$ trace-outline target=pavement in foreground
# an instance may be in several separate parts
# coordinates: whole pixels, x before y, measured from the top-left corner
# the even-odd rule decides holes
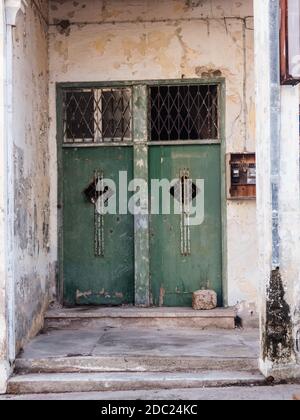
[[[164,390],[138,391],[106,392],[83,393],[63,394],[32,395],[6,396],[0,396],[0,400],[89,400],[94,400],[98,401],[109,400],[174,400],[178,401],[183,400],[247,400],[279,400],[284,401],[293,400],[293,396],[296,394],[300,395],[300,385],[277,385],[279,386],[259,387],[242,387],[220,388],[190,389]]]

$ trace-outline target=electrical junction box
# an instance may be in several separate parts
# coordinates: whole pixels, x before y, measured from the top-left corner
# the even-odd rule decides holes
[[[228,199],[243,200],[250,200],[256,198],[256,158],[255,153],[231,153],[227,155],[227,195]]]

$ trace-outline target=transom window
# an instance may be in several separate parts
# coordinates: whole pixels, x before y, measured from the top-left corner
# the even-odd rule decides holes
[[[147,90],[148,100],[148,138],[149,142],[170,141],[184,141],[219,140],[220,136],[219,131],[219,86],[215,84],[179,84],[161,84],[149,85]],[[133,87],[116,88],[106,87],[108,88],[68,89],[64,90],[64,143],[94,143],[131,142],[133,138],[133,118],[135,110],[139,105],[139,101],[133,106]]]
[[[97,143],[117,141],[128,141],[132,140],[132,112],[131,97],[132,99],[131,89],[88,89],[66,90],[64,94],[64,143]]]
[[[162,85],[150,87],[150,92],[149,97],[150,101],[149,112],[149,129],[151,141],[201,140],[217,140],[219,136],[218,88],[218,85]]]

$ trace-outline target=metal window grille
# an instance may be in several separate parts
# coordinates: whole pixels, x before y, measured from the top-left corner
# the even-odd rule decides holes
[[[131,89],[127,88],[107,88],[103,89],[78,89],[66,90],[64,93],[64,143],[96,143],[126,141],[132,141],[132,96]]]
[[[149,129],[149,133],[151,141],[203,140],[219,140],[219,98],[217,85],[160,85],[149,87],[149,119],[148,123]]]

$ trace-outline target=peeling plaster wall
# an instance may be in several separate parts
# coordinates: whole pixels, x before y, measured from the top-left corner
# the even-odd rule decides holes
[[[279,230],[280,234],[281,248],[280,254],[281,260],[281,276],[283,291],[283,303],[278,298],[273,308],[273,313],[269,312],[266,316],[280,316],[277,330],[282,329],[286,336],[281,339],[281,345],[284,346],[284,339],[291,344],[284,349],[291,352],[291,359],[280,348],[280,356],[276,361],[276,363],[284,362],[297,359],[298,378],[300,374],[300,270],[299,262],[300,244],[300,211],[299,166],[299,89],[291,86],[281,86],[281,136],[280,163],[280,200],[279,204],[280,220]],[[270,306],[270,295],[266,304]],[[280,311],[278,311],[278,300],[280,304]],[[287,308],[285,311],[285,303]]]
[[[55,279],[55,264],[51,258],[49,233],[50,225],[50,205],[49,201],[50,189],[50,179],[48,132],[49,123],[48,106],[48,29],[41,15],[47,18],[48,14],[48,1],[40,0],[34,4],[29,0],[25,15],[19,15],[13,37],[14,53],[14,89],[16,93],[14,100],[14,168],[15,197],[14,248],[15,261],[14,261],[16,293],[16,349],[20,349],[25,341],[36,334],[42,326],[44,312],[48,305],[50,292]]]
[[[6,276],[5,272],[6,266],[5,237],[5,168],[3,164],[0,167],[0,394],[6,391],[6,381],[8,373],[7,364],[7,342],[8,336],[7,332],[6,317],[7,312],[6,309]],[[0,1],[0,162],[5,162],[5,132],[4,128],[5,116],[4,108],[5,104],[5,97],[4,80],[5,76],[4,71],[4,41],[5,37],[4,24],[4,6],[3,1]]]
[[[226,147],[228,152],[255,151],[255,128],[253,50],[253,11],[252,0],[235,1],[231,0],[154,0],[150,1],[134,0],[126,2],[119,0],[106,1],[100,0],[72,1],[50,0],[50,109],[51,169],[52,175],[51,202],[52,226],[56,226],[56,151],[55,146],[56,126],[55,83],[64,82],[158,79],[172,79],[204,77],[208,75],[218,75],[226,78]],[[257,247],[255,202],[239,202],[227,201],[228,244],[228,305],[239,305],[239,312],[248,323],[256,323],[257,319],[256,311],[258,299]],[[67,29],[54,25],[63,20],[69,20],[71,24]],[[56,229],[51,231],[51,242],[56,242]]]

